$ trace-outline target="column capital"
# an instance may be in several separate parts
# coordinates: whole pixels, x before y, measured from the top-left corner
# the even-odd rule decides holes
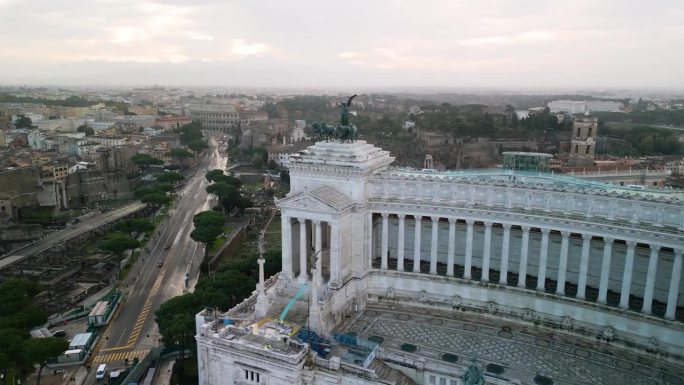
[[[423,217],[422,215],[418,215],[414,214],[414,216],[413,214],[414,220],[419,221],[421,221]]]
[[[563,238],[569,238],[572,233],[568,231],[561,231],[561,234]]]
[[[431,221],[434,223],[438,222],[440,218],[439,216],[431,216]]]
[[[312,220],[312,224],[313,223],[316,225],[321,225],[322,221],[318,220]]]
[[[400,220],[404,220],[406,216],[405,214],[397,214],[397,216]]]
[[[530,226],[521,226],[522,231],[525,233],[529,233],[529,232],[531,228]]]
[[[484,221],[485,228],[486,227],[491,227],[493,223],[492,221]]]
[[[467,219],[466,221],[467,225],[471,226],[474,225],[475,221],[472,219]]]
[[[629,240],[631,241],[626,241],[626,245],[630,248],[635,248],[637,244],[637,243],[638,242],[634,241]]]
[[[300,224],[304,224],[305,223],[307,219],[303,218],[296,218],[297,220]]]
[[[546,236],[548,236],[550,233],[551,229],[547,228],[540,228],[541,233]]]
[[[660,251],[661,247],[662,246],[658,245],[650,244],[649,246],[652,253],[654,252],[656,253]]]
[[[614,238],[610,237],[603,237],[604,243],[607,244],[612,244],[615,240]]]
[[[386,218],[388,218],[390,214],[388,213],[380,213],[383,219]]]
[[[510,230],[512,226],[512,224],[508,223],[502,223],[502,227],[506,230]]]
[[[587,240],[590,241],[592,239],[593,235],[589,233],[583,233],[581,234],[583,239],[583,240]]]
[[[455,224],[458,220],[457,218],[448,218],[449,223],[451,224]]]
[[[676,256],[680,256],[684,255],[684,249],[675,249],[673,250],[675,255]]]

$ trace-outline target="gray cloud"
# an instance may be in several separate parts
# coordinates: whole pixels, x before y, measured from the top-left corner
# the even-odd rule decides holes
[[[684,4],[680,0],[643,2],[612,0],[539,1],[535,0],[429,1],[364,1],[327,2],[314,0],[233,2],[214,0],[193,1],[81,0],[0,0],[0,82],[15,84],[29,83],[214,85],[221,86],[433,86],[548,87],[559,86],[636,87],[684,87],[684,76],[680,70],[684,57]]]

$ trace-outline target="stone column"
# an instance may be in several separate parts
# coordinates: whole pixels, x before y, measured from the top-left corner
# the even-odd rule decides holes
[[[437,274],[437,259],[438,237],[438,231],[439,217],[431,217],[432,222],[431,231],[431,241],[430,264],[430,269],[429,274]]]
[[[367,265],[367,270],[372,270],[372,263],[375,245],[374,245],[373,222],[373,213],[369,212],[367,215],[367,222],[368,230],[367,237],[368,235],[367,249],[367,253],[368,257],[366,261]]]
[[[622,281],[620,302],[619,307],[625,309],[629,309],[629,301],[631,286],[632,274],[634,258],[635,252],[636,242],[632,241],[628,241],[627,244],[628,248],[626,254],[625,264]]]
[[[312,277],[309,310],[309,326],[311,330],[320,333],[320,328],[319,305],[318,301],[319,293],[319,282],[317,278],[318,274],[318,270],[315,262],[315,260],[311,270]]]
[[[607,304],[607,295],[609,279],[610,268],[612,253],[612,245],[614,241],[613,239],[608,237],[604,237],[604,246],[602,264],[600,280],[599,288],[598,303],[603,304]]]
[[[666,311],[665,318],[672,320],[676,319],[675,318],[675,313],[677,305],[680,281],[681,278],[682,262],[684,250],[678,249],[674,250],[675,255],[673,267],[669,289],[668,299]]]
[[[561,295],[565,295],[565,287],[566,277],[567,263],[569,243],[569,238],[571,233],[566,231],[562,231],[561,234],[562,235],[561,252],[559,263],[557,285],[556,294]]]
[[[308,280],[307,263],[307,252],[306,219],[298,218],[299,224],[299,233],[300,243],[299,247],[300,255],[300,271],[298,279],[299,283],[304,283]]]
[[[282,250],[282,272],[283,276],[289,279],[293,277],[292,258],[292,239],[291,222],[289,217],[285,216],[281,216],[282,242],[283,245]]]
[[[447,259],[447,276],[454,276],[454,264],[455,244],[456,218],[449,218],[449,227]]]
[[[261,255],[257,262],[258,262],[259,267],[259,275],[258,290],[260,295],[264,295],[265,291],[264,266],[265,260]]]
[[[589,255],[590,249],[590,243],[592,238],[591,234],[586,234],[582,234],[583,241],[581,255],[579,270],[578,287],[576,298],[581,299],[585,299],[586,295],[586,286],[588,270]]]
[[[265,291],[264,268],[264,261],[262,254],[257,260],[259,268],[259,281],[257,286],[258,290],[257,300],[255,306],[255,317],[261,317],[265,316],[268,310],[268,300],[266,297]]]
[[[502,246],[501,259],[500,278],[499,283],[503,285],[507,284],[508,265],[509,255],[509,250],[510,236],[511,224],[502,224],[504,230],[503,237]]]
[[[540,250],[540,257],[538,269],[537,280],[537,285],[536,290],[541,291],[545,291],[545,287],[546,271],[548,255],[548,245],[549,239],[550,229],[546,228],[541,228],[542,236]]]
[[[520,288],[526,288],[527,263],[528,259],[529,240],[530,226],[523,226],[522,231],[521,250],[517,286]]]
[[[643,301],[642,312],[646,314],[651,314],[654,291],[654,287],[655,283],[659,253],[661,247],[657,245],[650,245],[650,255],[648,268],[647,272],[647,276]]]
[[[484,222],[485,228],[484,238],[483,253],[483,259],[482,276],[481,280],[484,282],[489,282],[489,276],[491,253],[491,242],[492,226],[492,222],[488,221]]]
[[[322,257],[321,253],[322,251],[322,225],[321,221],[314,221],[315,227],[315,232],[314,236],[315,240],[314,259],[314,261],[317,259],[321,259]],[[319,273],[321,269],[319,268]]]
[[[421,248],[421,224],[422,216],[414,215],[415,226],[414,239],[414,261],[413,272],[420,272],[420,266],[421,254],[420,256]]]
[[[398,214],[399,222],[398,236],[397,269],[399,271],[404,271],[404,256],[405,252],[404,248],[405,236],[405,214]]]
[[[339,226],[337,221],[333,220],[330,224],[330,287],[337,287],[340,283],[340,274],[341,258],[340,245],[341,247],[340,236],[341,236]]]
[[[389,224],[388,222],[389,214],[385,213],[382,213],[382,227],[381,250],[381,269],[385,270],[388,269],[388,238]]]
[[[464,279],[472,279],[472,254],[473,248],[474,226],[474,220],[466,220],[467,227],[466,242],[465,256],[464,273]]]

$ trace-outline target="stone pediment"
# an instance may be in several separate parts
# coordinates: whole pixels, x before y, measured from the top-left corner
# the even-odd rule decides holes
[[[312,190],[296,194],[277,201],[277,206],[283,208],[290,208],[297,209],[297,208],[321,211],[334,212],[340,212],[345,210],[353,205],[353,201],[346,195],[329,186],[321,186]]]

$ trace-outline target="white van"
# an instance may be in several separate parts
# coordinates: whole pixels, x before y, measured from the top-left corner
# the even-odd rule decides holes
[[[97,369],[96,374],[95,376],[96,380],[101,380],[105,378],[107,371],[107,365],[105,364],[100,364]]]

